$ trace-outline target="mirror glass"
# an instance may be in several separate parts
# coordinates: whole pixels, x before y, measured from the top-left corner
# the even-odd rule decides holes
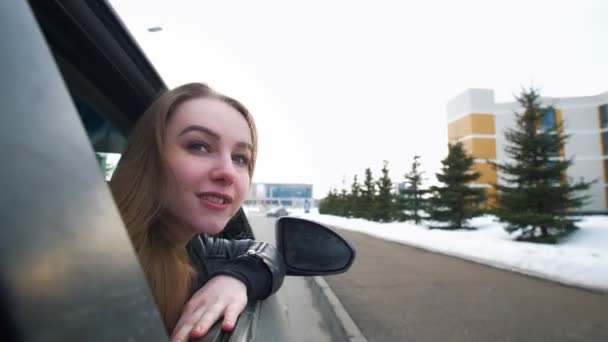
[[[286,217],[280,219],[278,223],[280,232],[282,249],[288,269],[292,269],[292,271],[299,271],[323,274],[344,272],[350,265],[354,256],[354,251],[350,245],[341,237],[337,233],[326,227],[315,222],[294,218]]]

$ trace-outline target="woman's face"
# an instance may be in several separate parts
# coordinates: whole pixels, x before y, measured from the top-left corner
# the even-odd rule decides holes
[[[216,234],[222,231],[231,217],[237,212],[249,189],[250,179],[248,168],[252,154],[252,138],[249,126],[242,114],[223,101],[211,98],[200,98],[186,101],[179,106],[169,119],[167,126],[164,151],[168,164],[166,197],[167,209],[170,215],[179,222],[184,231],[176,231],[177,238],[183,241],[188,241],[197,233]]]

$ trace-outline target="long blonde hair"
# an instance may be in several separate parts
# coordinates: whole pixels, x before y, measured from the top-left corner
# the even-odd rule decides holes
[[[252,117],[247,109],[238,101],[216,92],[205,84],[191,83],[162,93],[139,119],[129,137],[127,145],[110,182],[112,193],[135,249],[167,331],[170,334],[180,316],[182,308],[191,294],[191,285],[194,274],[184,247],[175,245],[167,234],[169,228],[163,212],[166,206],[163,197],[163,190],[166,184],[168,170],[163,153],[167,122],[180,104],[195,98],[213,98],[223,101],[241,113],[249,125],[253,148],[249,169],[250,179],[253,174],[257,152],[257,131]]]

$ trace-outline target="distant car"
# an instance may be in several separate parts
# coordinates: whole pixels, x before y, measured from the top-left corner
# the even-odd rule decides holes
[[[289,213],[286,208],[280,207],[278,208],[276,208],[272,209],[266,213],[266,216],[269,217],[281,217],[289,215]]]

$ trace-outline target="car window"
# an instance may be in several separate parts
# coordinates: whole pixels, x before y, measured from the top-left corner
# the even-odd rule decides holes
[[[82,97],[74,98],[75,106],[79,114],[91,144],[94,150],[101,169],[104,174],[106,180],[110,180],[120,158],[121,153],[125,146],[126,140],[122,133],[117,130],[92,104]]]
[[[126,139],[124,135],[109,119],[123,116],[113,103],[98,90],[94,84],[85,78],[80,71],[74,68],[71,63],[58,56],[57,59],[63,79],[67,86],[75,106],[97,158],[98,162],[106,180],[110,179],[126,143]]]

